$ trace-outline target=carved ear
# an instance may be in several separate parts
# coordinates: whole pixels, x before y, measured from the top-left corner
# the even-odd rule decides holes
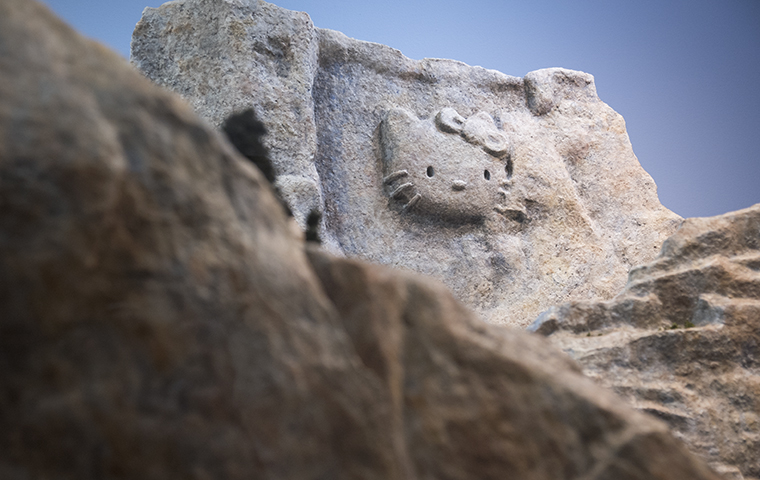
[[[405,109],[401,108],[394,108],[387,111],[383,120],[383,128],[396,130],[397,129],[406,129],[419,121],[412,113]]]
[[[460,134],[461,133],[465,123],[465,118],[460,115],[452,108],[447,107],[438,112],[435,118],[435,122],[439,130],[444,132]]]
[[[393,156],[393,152],[404,140],[412,129],[420,121],[412,113],[405,109],[396,107],[391,109],[386,112],[380,126],[380,139],[384,160],[389,161]]]
[[[466,140],[471,143],[482,147],[488,153],[496,157],[502,157],[508,153],[508,146],[506,137],[496,126],[491,116],[486,113],[481,111],[467,119],[462,129],[462,133]]]

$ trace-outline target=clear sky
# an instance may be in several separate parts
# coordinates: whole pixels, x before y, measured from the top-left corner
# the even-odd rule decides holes
[[[317,27],[339,30],[354,38],[386,44],[417,60],[426,57],[449,58],[519,76],[540,68],[563,67],[593,73],[600,98],[624,116],[633,148],[642,165],[655,179],[662,204],[683,216],[710,216],[760,203],[760,0],[468,0],[388,0],[372,2],[353,0],[274,0],[278,6],[308,12]],[[53,10],[84,34],[102,41],[128,58],[131,33],[145,6],[160,6],[161,0],[44,0]]]

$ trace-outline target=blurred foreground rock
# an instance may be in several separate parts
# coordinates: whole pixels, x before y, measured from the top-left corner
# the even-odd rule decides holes
[[[437,278],[490,322],[526,326],[548,307],[570,300],[611,298],[623,288],[629,268],[652,260],[666,237],[673,233],[682,219],[659,204],[654,183],[633,154],[623,118],[598,98],[591,74],[558,68],[534,71],[521,78],[451,60],[434,59],[414,60],[387,46],[351,39],[336,31],[315,28],[307,14],[290,11],[259,0],[181,0],[146,9],[132,36],[132,61],[147,77],[183,96],[203,118],[217,126],[234,111],[254,107],[271,133],[267,138],[280,188],[302,226],[309,210],[323,210],[322,236],[328,249],[340,255],[405,268]]]
[[[632,270],[628,284],[623,292],[611,301],[569,303],[546,311],[531,328],[543,334],[581,363],[586,374],[615,391],[636,407],[667,421],[675,435],[685,440],[692,450],[714,463],[719,469],[752,479],[760,479],[760,205],[716,217],[687,219],[677,233],[666,241],[658,258],[650,264]]]
[[[444,479],[717,479],[715,475],[668,434],[665,425],[631,409],[580,375],[572,362],[539,337],[482,324],[437,283],[313,251],[306,254],[264,178],[178,98],[152,85],[114,54],[74,33],[35,0],[0,1],[0,355],[0,478],[7,480],[51,479]]]

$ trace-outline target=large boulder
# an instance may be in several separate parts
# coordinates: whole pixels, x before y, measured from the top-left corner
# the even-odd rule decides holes
[[[33,0],[0,1],[0,395],[0,479],[72,478],[199,479],[277,478],[360,477],[390,477],[397,462],[390,448],[394,435],[387,421],[385,388],[362,367],[330,301],[325,297],[299,242],[292,239],[287,218],[264,177],[175,95],[156,87],[114,53],[78,35]]]
[[[604,302],[572,302],[546,311],[530,328],[543,334],[581,363],[587,375],[615,391],[636,407],[668,422],[673,432],[687,443],[692,450],[711,461],[721,470],[734,473],[737,478],[760,479],[760,292],[760,209],[759,205],[716,217],[687,219],[679,230],[665,242],[658,258],[652,263],[633,269],[626,289],[612,300]]]
[[[577,366],[539,337],[484,324],[435,282],[305,249],[263,176],[176,96],[154,86],[113,53],[73,32],[35,0],[0,1],[0,474],[4,480],[54,479],[436,479],[718,479],[667,432],[664,424],[632,410],[579,374]]]
[[[559,68],[540,70],[519,78],[450,60],[411,60],[388,46],[351,39],[338,32],[314,28],[307,14],[289,11],[258,0],[180,0],[145,10],[132,39],[132,62],[153,81],[182,95],[203,118],[218,126],[232,111],[254,106],[272,134],[268,140],[280,178],[278,183],[301,225],[308,210],[323,209],[322,237],[330,250],[346,256],[402,267],[438,278],[490,322],[527,326],[543,309],[570,299],[610,298],[623,288],[629,267],[652,260],[663,242],[677,227],[681,219],[658,203],[655,184],[635,158],[621,117],[598,98],[592,75]]]

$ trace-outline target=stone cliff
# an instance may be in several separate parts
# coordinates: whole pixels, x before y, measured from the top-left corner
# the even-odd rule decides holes
[[[204,119],[218,126],[230,113],[253,106],[270,132],[266,139],[278,174],[277,184],[301,225],[312,208],[323,212],[322,238],[333,253],[419,272],[439,279],[490,322],[525,326],[547,307],[569,300],[609,299],[622,289],[630,267],[653,260],[662,242],[676,229],[682,219],[659,204],[654,183],[635,158],[621,117],[598,98],[591,74],[557,68],[536,71],[519,78],[450,60],[411,60],[390,47],[351,39],[338,32],[315,28],[307,15],[253,0],[180,0],[146,11],[134,31],[131,62],[153,81],[182,95]]]

